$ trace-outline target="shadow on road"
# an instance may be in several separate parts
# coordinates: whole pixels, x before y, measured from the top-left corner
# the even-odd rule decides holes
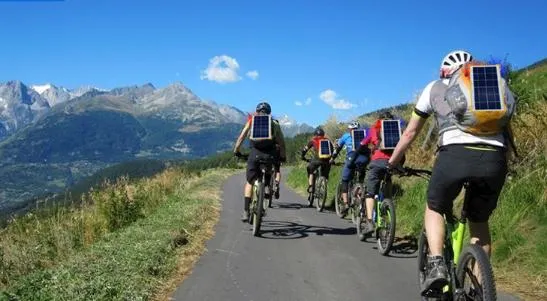
[[[275,201],[273,205],[274,208],[285,209],[291,209],[296,210],[301,209],[306,207],[302,204],[298,203],[277,203],[276,205]]]
[[[390,252],[387,256],[397,258],[417,258],[418,243],[416,238],[412,236],[406,236],[401,238],[400,237],[396,237]],[[374,249],[378,249],[375,246]]]
[[[337,228],[318,226],[299,224],[294,222],[282,221],[263,221],[262,226],[261,237],[267,239],[298,239],[307,237],[311,235],[323,236],[324,235],[355,235],[357,230],[353,227],[345,228]]]

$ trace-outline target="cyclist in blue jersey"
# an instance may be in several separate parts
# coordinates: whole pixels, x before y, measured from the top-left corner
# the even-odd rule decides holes
[[[363,181],[368,163],[370,159],[370,152],[357,153],[353,148],[353,140],[350,132],[355,129],[359,129],[360,125],[358,121],[353,121],[348,126],[348,131],[343,134],[341,138],[337,140],[331,162],[334,163],[334,161],[342,149],[345,147],[346,151],[346,158],[342,173],[341,185],[342,191],[342,199],[345,206],[342,212],[346,214],[349,208],[348,203],[348,184],[353,178],[353,172],[356,167],[361,171],[361,177],[358,181]],[[365,132],[369,133],[365,128]]]

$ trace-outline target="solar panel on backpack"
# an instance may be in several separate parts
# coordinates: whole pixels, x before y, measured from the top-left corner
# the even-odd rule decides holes
[[[498,65],[487,65],[485,66],[472,66],[471,71],[472,88],[474,108],[476,110],[502,110],[502,97],[501,99],[500,71]]]
[[[380,149],[394,149],[399,141],[401,135],[401,131],[400,120],[382,120],[381,135],[381,142]]]
[[[272,124],[270,115],[256,115],[252,117],[251,124],[251,129],[250,140],[261,140],[272,139]]]
[[[332,154],[332,146],[331,142],[327,139],[322,139],[324,140],[320,140],[319,147],[319,158],[330,158]]]
[[[363,129],[355,129],[357,130],[352,130],[352,136],[353,150],[357,150],[359,147],[361,141],[365,138],[366,134],[365,130]]]

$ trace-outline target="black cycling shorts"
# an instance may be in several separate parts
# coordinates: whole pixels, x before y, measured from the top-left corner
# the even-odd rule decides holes
[[[308,163],[307,170],[308,175],[312,174],[317,168],[321,168],[321,172],[323,176],[328,179],[329,178],[330,168],[329,160],[327,159],[322,159],[324,160],[318,159],[313,159]]]
[[[253,184],[259,173],[259,166],[258,159],[262,157],[271,157],[273,162],[275,167],[275,163],[279,161],[276,158],[276,153],[275,149],[271,151],[267,151],[259,150],[255,148],[251,148],[247,162],[246,179],[249,184]]]
[[[375,159],[377,160],[372,160],[367,169],[366,180],[366,197],[372,198],[379,193],[380,186],[381,180],[385,177],[387,170],[387,165],[388,159]]]
[[[442,214],[451,213],[454,200],[461,191],[465,181],[469,181],[468,194],[468,200],[466,206],[466,215],[471,222],[487,222],[494,209],[496,208],[498,199],[506,178],[507,170],[506,154],[504,149],[490,146],[476,145],[448,145],[440,148],[432,171],[432,176],[428,188],[428,207],[432,210]]]

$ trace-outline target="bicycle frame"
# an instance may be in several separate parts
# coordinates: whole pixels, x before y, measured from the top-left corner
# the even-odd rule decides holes
[[[380,213],[382,202],[384,199],[386,195],[386,190],[388,190],[387,196],[391,197],[392,190],[392,186],[391,177],[388,173],[386,173],[380,184],[380,190],[379,188],[378,198],[375,198],[375,209],[373,212],[373,219],[378,225],[382,226],[384,221]]]

